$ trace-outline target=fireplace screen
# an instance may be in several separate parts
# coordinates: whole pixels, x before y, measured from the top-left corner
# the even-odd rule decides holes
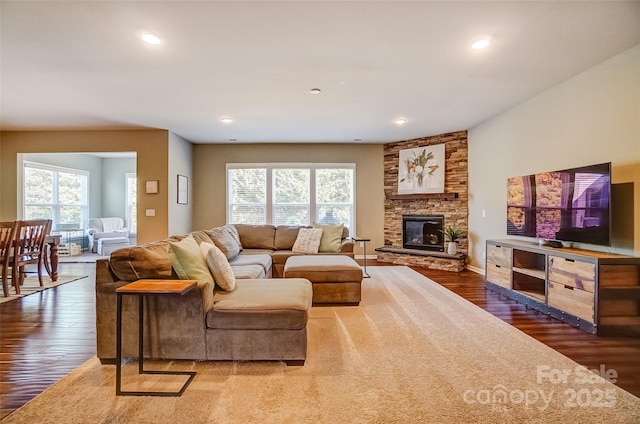
[[[444,227],[444,216],[440,215],[403,215],[403,248],[427,250],[444,252],[444,237],[442,231]]]

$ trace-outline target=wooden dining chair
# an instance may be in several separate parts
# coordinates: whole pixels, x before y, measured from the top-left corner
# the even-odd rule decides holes
[[[25,221],[16,221],[15,235],[13,246],[13,253],[9,264],[12,268],[12,283],[15,287],[17,295],[20,293],[20,287],[23,283],[25,274],[25,266],[31,264],[36,264],[38,277],[40,286],[44,286],[42,275],[42,268],[43,258],[45,254],[45,239],[51,228],[52,220],[27,220]]]
[[[9,263],[12,250],[12,246],[14,239],[15,230],[16,224],[14,220],[9,222],[0,222],[0,259],[1,273],[3,292],[5,297],[9,297],[8,274]]]

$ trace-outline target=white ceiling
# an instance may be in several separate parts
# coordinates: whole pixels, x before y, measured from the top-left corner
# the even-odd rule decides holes
[[[246,2],[216,1],[52,1],[34,2],[1,0],[1,124],[3,130],[159,128],[170,130],[193,142],[314,142],[390,142],[469,128],[639,43],[640,39],[640,1],[536,1],[524,2],[452,1],[446,2],[424,1],[317,1]],[[158,46],[144,45],[137,36],[142,31],[156,32],[164,41]],[[483,52],[470,49],[471,42],[481,36],[490,36],[494,43]],[[401,128],[392,122],[397,116],[409,119]],[[227,125],[219,120],[224,115],[236,119]],[[308,93],[314,86],[323,89],[319,96]]]

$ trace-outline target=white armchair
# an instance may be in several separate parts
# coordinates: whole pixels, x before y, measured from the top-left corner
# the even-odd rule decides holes
[[[88,224],[87,234],[89,242],[89,248],[91,252],[97,252],[98,239],[104,238],[129,237],[129,230],[124,225],[124,221],[122,218],[114,217],[110,217],[106,218],[90,218]]]

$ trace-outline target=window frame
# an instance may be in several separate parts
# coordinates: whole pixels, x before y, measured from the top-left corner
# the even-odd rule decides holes
[[[349,228],[350,234],[354,234],[356,226],[356,163],[226,163],[226,169],[225,173],[226,183],[226,223],[231,224],[233,214],[232,209],[237,203],[231,203],[232,187],[232,182],[230,178],[230,170],[235,169],[266,169],[266,183],[265,224],[270,225],[274,225],[275,211],[276,205],[284,205],[275,203],[274,176],[273,169],[309,169],[309,226],[318,221],[318,207],[316,187],[316,171],[319,169],[348,169],[352,170],[352,191],[350,225]],[[303,205],[303,203],[299,203],[296,205]]]
[[[52,231],[58,228],[61,223],[61,216],[60,209],[63,207],[80,207],[81,215],[79,224],[79,228],[86,228],[88,224],[89,210],[89,200],[90,172],[85,170],[64,167],[32,161],[23,161],[23,176],[22,180],[23,184],[22,188],[23,220],[26,216],[27,210],[29,206],[51,207],[52,211]],[[27,203],[26,189],[27,185],[26,168],[36,169],[53,172],[52,185],[52,193],[53,201],[50,203]],[[73,204],[59,203],[59,173],[75,174],[85,178],[82,187],[82,204]]]
[[[137,182],[137,173],[125,173],[125,194],[126,198],[125,200],[126,210],[125,212],[126,226],[131,234],[137,234]],[[136,197],[134,202],[131,202],[132,195],[130,191],[130,181],[131,179],[135,180],[134,186],[136,187]],[[136,216],[136,226],[132,225],[132,210]]]

